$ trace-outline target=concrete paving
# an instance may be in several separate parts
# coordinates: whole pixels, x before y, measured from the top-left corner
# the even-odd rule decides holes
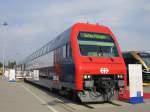
[[[21,83],[8,82],[5,80],[1,80],[0,78],[0,112],[50,112],[50,109],[45,105],[41,102],[36,99],[33,95],[28,92],[26,91],[28,90],[24,89]]]
[[[22,81],[23,82],[9,83],[8,81],[4,80],[1,79],[1,76],[0,79],[0,112],[80,112],[78,111],[83,112],[150,112],[150,100],[145,100],[145,102],[141,104],[138,104],[134,105],[124,102],[118,101],[114,101],[110,103],[102,103],[90,104],[84,105],[75,103],[59,95],[52,93],[47,90],[36,87]],[[150,87],[146,87],[146,91],[150,91]]]

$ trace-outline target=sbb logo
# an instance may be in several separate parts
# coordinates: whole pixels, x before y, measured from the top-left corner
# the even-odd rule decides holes
[[[101,68],[100,71],[101,74],[107,74],[109,71],[109,69],[107,68]]]

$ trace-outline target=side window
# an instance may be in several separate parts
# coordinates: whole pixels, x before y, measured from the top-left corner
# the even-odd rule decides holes
[[[67,58],[72,57],[72,52],[71,45],[68,43],[64,45],[63,48],[63,58]]]
[[[72,53],[71,46],[68,42],[66,45],[66,57],[72,57]]]
[[[69,57],[72,57],[72,49],[70,43],[69,46]]]
[[[40,51],[40,56],[42,56],[43,52],[43,48],[41,48]]]
[[[66,45],[64,45],[63,48],[63,58],[66,58]]]
[[[69,57],[69,44],[66,44],[66,57]]]
[[[47,54],[46,53],[47,46],[44,46],[43,50],[43,54]]]

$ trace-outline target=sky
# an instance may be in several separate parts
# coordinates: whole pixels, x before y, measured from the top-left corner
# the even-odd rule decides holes
[[[54,38],[75,23],[80,22],[84,22],[84,23],[88,22],[94,24],[98,23],[109,27],[115,35],[120,45],[122,51],[133,50],[147,51],[150,52],[150,0],[113,0],[109,1],[105,0],[0,0],[0,61],[2,61],[3,53],[3,48],[5,48],[5,58],[6,62],[15,60],[18,62],[22,60],[36,50]],[[2,24],[6,21],[9,25],[5,26]]]

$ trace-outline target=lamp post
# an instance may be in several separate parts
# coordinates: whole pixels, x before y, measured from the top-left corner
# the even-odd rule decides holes
[[[3,38],[3,74],[4,76],[5,68],[5,45],[4,36]],[[9,24],[6,22],[5,22],[1,25],[6,26]]]

